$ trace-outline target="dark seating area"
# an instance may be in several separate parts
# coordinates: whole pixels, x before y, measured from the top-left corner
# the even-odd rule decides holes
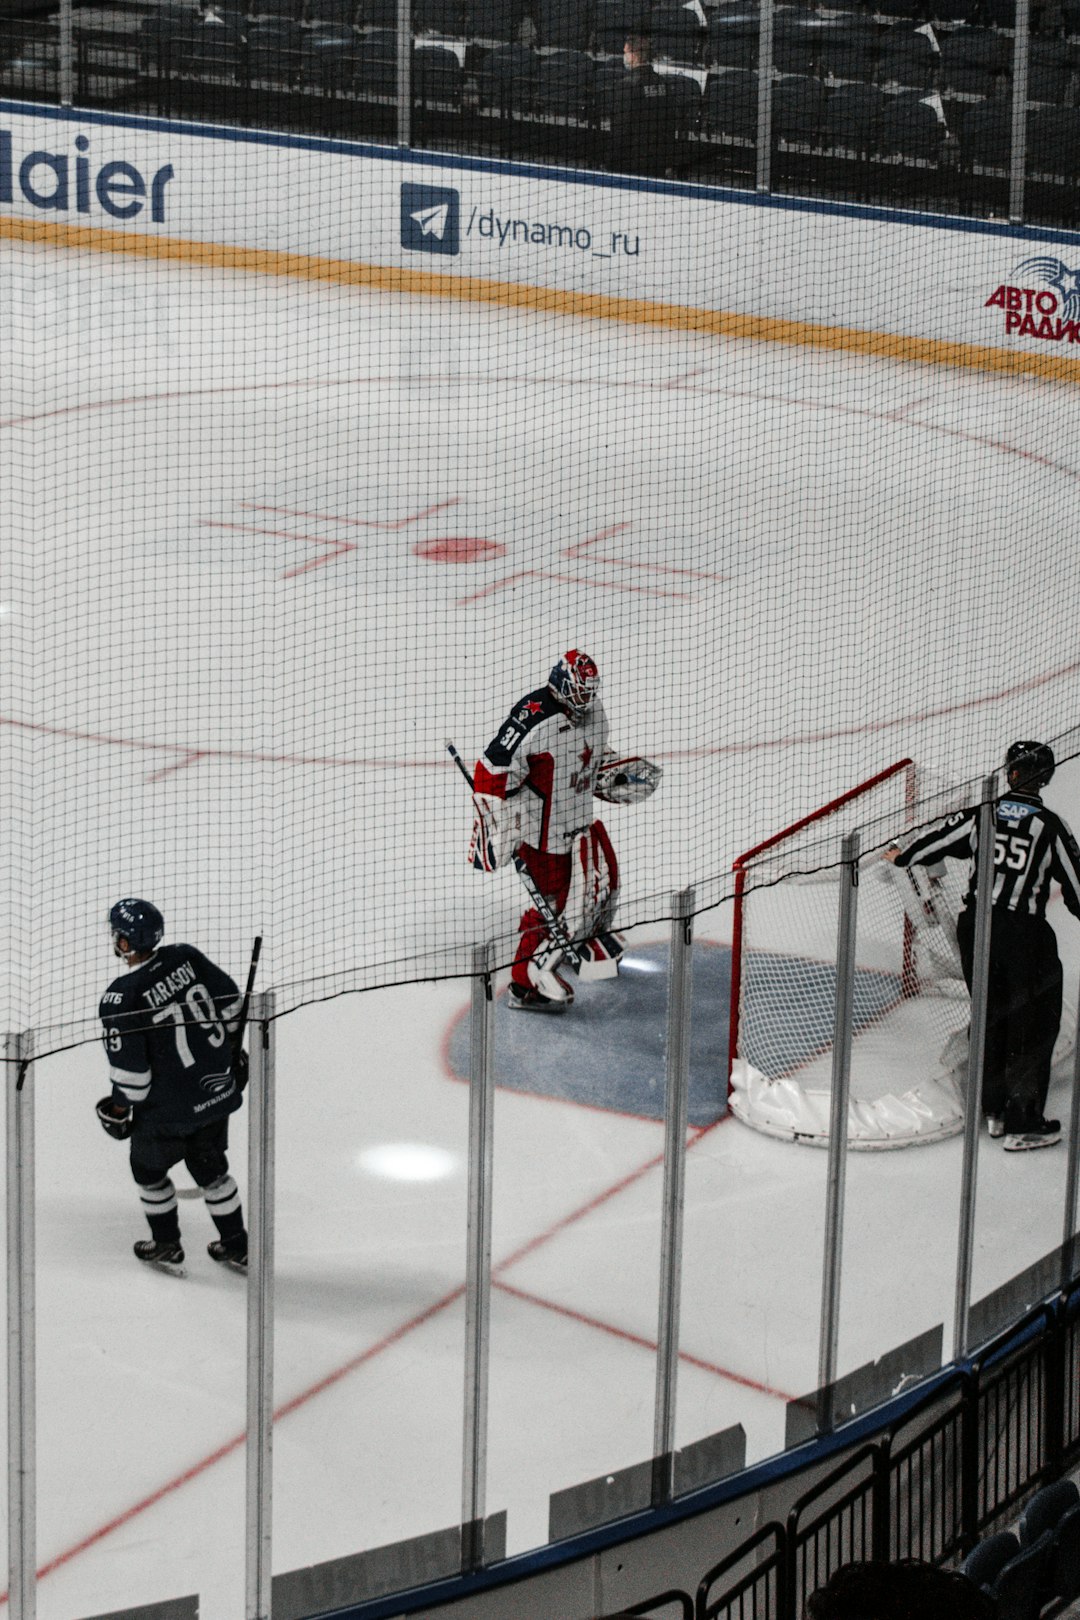
[[[411,141],[420,146],[619,170],[606,134],[612,93],[622,80],[622,46],[628,32],[647,31],[657,68],[678,98],[678,133],[672,178],[753,185],[759,120],[759,10],[747,0],[648,5],[647,0],[412,0]],[[867,0],[862,5],[783,4],[773,12],[771,186],[778,191],[998,215],[1007,205],[1013,102],[1014,0]],[[394,137],[399,66],[396,39],[399,0],[92,0],[77,15],[79,103],[375,139]],[[1027,74],[1029,219],[1074,223],[1072,192],[1080,172],[1080,8],[1077,0],[1032,0]],[[0,95],[55,96],[55,21],[16,19],[0,23]]]

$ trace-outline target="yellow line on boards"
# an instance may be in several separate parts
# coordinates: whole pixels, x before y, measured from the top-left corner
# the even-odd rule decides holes
[[[275,250],[248,248],[0,215],[0,239],[173,261],[206,268],[247,271],[338,285],[445,298],[541,313],[552,313],[731,338],[746,339],[866,355],[874,358],[946,366],[1061,382],[1080,382],[1080,360],[1057,354],[1007,350],[965,343],[794,321],[758,315],[696,309],[688,306],[451,275],[426,270],[384,267]]]

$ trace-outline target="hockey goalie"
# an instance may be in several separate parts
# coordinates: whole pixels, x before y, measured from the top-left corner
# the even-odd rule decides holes
[[[476,869],[487,873],[513,863],[534,896],[519,922],[520,939],[512,970],[508,1004],[519,1010],[562,1013],[573,1002],[573,987],[565,972],[573,965],[582,980],[615,977],[624,942],[613,930],[619,883],[617,859],[606,827],[593,816],[593,798],[619,805],[638,803],[653,794],[662,774],[661,767],[638,757],[619,757],[609,748],[607,719],[600,698],[600,676],[594,659],[573,648],[553,668],[546,684],[520,699],[477,763],[473,779],[475,814],[468,858]]]

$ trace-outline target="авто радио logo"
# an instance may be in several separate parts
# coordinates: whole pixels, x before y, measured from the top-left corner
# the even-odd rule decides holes
[[[459,253],[460,197],[456,189],[404,183],[400,189],[401,247],[413,251],[450,255]]]
[[[1070,270],[1060,259],[1047,255],[1029,258],[1018,264],[1012,272],[1016,284],[1001,284],[987,300],[985,307],[998,307],[1005,313],[1005,332],[1057,342],[1080,343],[1080,269]]]

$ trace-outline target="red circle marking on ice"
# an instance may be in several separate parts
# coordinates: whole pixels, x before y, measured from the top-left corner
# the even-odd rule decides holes
[[[413,548],[414,554],[426,560],[445,563],[464,564],[502,556],[506,549],[504,545],[483,538],[458,536],[440,538],[417,543]]]

